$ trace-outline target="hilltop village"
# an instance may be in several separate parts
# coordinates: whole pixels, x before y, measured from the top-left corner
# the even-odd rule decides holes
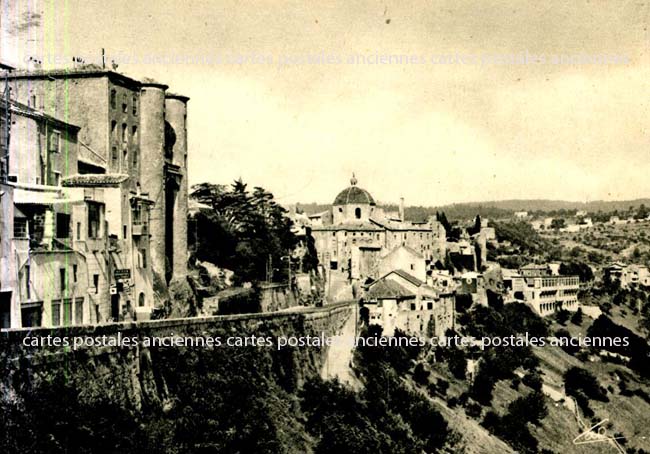
[[[486,217],[477,216],[464,227],[450,224],[443,212],[418,221],[406,219],[403,198],[395,212],[381,207],[354,175],[325,211],[307,214],[294,207],[288,213],[293,239],[284,264],[268,265],[267,276],[258,283],[211,263],[192,260],[192,248],[197,249],[196,214],[215,208],[198,201],[199,196],[189,193],[187,171],[188,153],[187,97],[172,92],[166,84],[147,79],[140,81],[98,65],[80,65],[60,70],[15,69],[3,64],[2,133],[2,285],[0,312],[3,328],[49,327],[146,320],[166,316],[161,307],[174,304],[174,287],[196,296],[195,308],[175,315],[215,315],[225,313],[271,311],[357,300],[364,323],[378,325],[389,335],[396,331],[439,337],[456,324],[458,306],[487,305],[493,300],[527,303],[540,317],[580,309],[596,314],[599,308],[578,300],[597,275],[615,276],[623,284],[650,285],[649,269],[641,263],[627,265],[617,260],[590,267],[591,274],[579,276],[575,269],[537,255],[507,261],[511,240],[498,233]],[[587,212],[577,211],[573,219],[534,216],[522,211],[512,213],[512,221],[526,223],[535,234],[580,234],[598,225]],[[638,216],[627,220],[613,216],[601,222],[616,225],[642,221]],[[236,302],[251,297],[253,285],[261,304],[240,304]],[[196,277],[198,271],[219,281],[215,287]],[[506,261],[494,254],[506,251]]]
[[[55,452],[63,438],[80,452],[93,452],[102,434],[110,433],[125,452],[241,452],[244,445],[252,452],[570,452],[579,437],[608,415],[610,401],[618,407],[617,420],[604,425],[598,440],[621,451],[625,439],[630,452],[643,453],[650,401],[648,337],[650,333],[650,214],[644,204],[610,212],[558,209],[522,211],[470,206],[461,216],[458,207],[428,208],[381,204],[353,173],[348,184],[332,186],[332,203],[315,210],[281,206],[268,190],[242,182],[188,185],[188,161],[191,157],[189,97],[173,92],[164,82],[134,78],[99,65],[78,64],[66,69],[14,68],[2,64],[0,79],[0,261],[0,359],[8,372],[0,382],[0,419],[15,429],[0,439],[12,452]],[[426,344],[407,340],[467,338],[560,339],[559,343],[533,349],[527,344],[490,348],[473,344]],[[585,344],[584,337],[627,339],[625,344]],[[357,345],[329,342],[338,335],[371,340]],[[66,345],[60,334],[85,333]],[[88,345],[83,339],[107,339],[105,346]],[[25,342],[35,332],[50,343]],[[34,432],[39,448],[30,451]],[[187,339],[202,348],[188,349]]]

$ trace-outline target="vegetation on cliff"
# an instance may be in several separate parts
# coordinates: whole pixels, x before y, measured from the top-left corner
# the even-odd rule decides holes
[[[286,265],[279,266],[298,241],[291,229],[292,222],[286,215],[287,211],[274,200],[273,194],[257,186],[251,192],[244,182],[237,180],[230,186],[207,183],[195,185],[190,196],[204,206],[193,216],[194,232],[189,237],[198,259],[208,261],[220,267],[234,271],[236,281],[241,282],[262,281],[266,279],[269,263],[277,269],[273,276],[275,281],[286,281]]]

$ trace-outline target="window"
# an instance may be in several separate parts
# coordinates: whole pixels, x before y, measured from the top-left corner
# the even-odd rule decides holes
[[[76,224],[76,239],[79,240],[81,239],[81,224],[82,223],[78,222]]]
[[[122,111],[123,113],[127,113],[128,108],[127,101],[127,95],[128,94],[124,93],[122,99]]]
[[[53,326],[55,327],[60,325],[61,315],[60,317],[61,306],[61,302],[59,301],[52,301],[51,306],[51,315],[52,319],[51,321]]]
[[[15,238],[27,238],[28,234],[27,233],[27,219],[25,218],[16,218],[15,216],[14,221],[14,232],[13,234]]]
[[[361,210],[360,208],[356,208],[355,211],[355,217],[356,219],[360,219],[361,217]]]
[[[8,135],[8,129],[7,125],[8,125],[4,118],[4,116],[3,115],[1,119],[0,117],[0,146],[5,147],[6,147],[7,143]]]
[[[137,116],[138,112],[138,99],[136,95],[133,95],[132,102],[132,112],[134,116]]]
[[[83,308],[84,298],[77,298],[75,301],[74,312],[75,310],[74,318],[75,324],[82,324],[83,322]]]
[[[147,249],[144,248],[140,250],[141,262],[141,268],[146,268],[147,266]]]
[[[433,304],[432,302],[428,302],[427,304],[427,308],[428,310],[432,310],[433,308]]]
[[[133,126],[132,127],[132,131],[131,135],[132,141],[133,143],[137,143],[138,139],[137,133],[138,135],[138,129],[136,125],[135,125]]]
[[[126,143],[128,139],[128,133],[127,124],[125,123],[122,124],[122,128],[121,135],[123,144],[124,143]]]
[[[128,172],[128,149],[125,147],[123,150],[122,170],[126,172]]]
[[[117,165],[118,158],[117,147],[113,145],[111,155],[114,167],[115,166]]]
[[[54,178],[54,186],[60,186],[61,182],[61,172],[55,171],[53,172]]]
[[[72,323],[72,299],[68,298],[66,298],[63,302],[63,325],[66,326],[70,326]]]
[[[56,213],[56,239],[65,239],[69,238],[70,234],[70,215],[63,213]]]
[[[75,263],[73,266],[73,283],[77,283],[77,275],[78,267]]]
[[[66,274],[66,269],[64,268],[60,268],[59,279],[60,289],[60,293],[62,296],[67,289],[67,285],[66,278],[67,278]]]
[[[142,291],[139,295],[138,304],[139,307],[144,307],[145,305],[145,296],[143,292]]]
[[[31,299],[31,289],[30,285],[31,275],[31,267],[28,263],[25,266],[25,292],[26,298],[27,300]]]
[[[415,303],[411,303],[410,307],[412,311],[415,311],[416,309],[416,305]]]
[[[112,109],[115,109],[116,107],[116,90],[114,89],[112,89],[110,95],[110,104]]]
[[[59,153],[60,151],[60,139],[61,133],[58,131],[52,131],[50,135],[49,150],[50,152],[55,153]]]
[[[414,270],[414,264],[410,264],[410,269],[413,270]]]
[[[100,293],[98,292],[99,280],[99,274],[93,274],[93,279],[94,293],[96,294]]]
[[[99,238],[100,222],[100,205],[93,203],[88,203],[88,238],[93,239]]]
[[[111,123],[111,139],[115,140],[116,138],[116,130],[117,122],[114,120],[112,120]]]
[[[123,238],[126,239],[127,237],[127,225],[123,225]]]
[[[36,106],[37,98],[35,94],[32,94],[30,98],[30,102],[29,105],[34,108],[36,108]]]

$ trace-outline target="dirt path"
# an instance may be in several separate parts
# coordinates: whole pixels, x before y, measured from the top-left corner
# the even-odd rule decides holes
[[[341,382],[346,384],[355,389],[359,389],[361,384],[353,372],[351,367],[353,358],[356,320],[356,317],[351,316],[345,324],[340,334],[332,338],[332,345],[329,347],[326,359],[321,372],[321,377],[327,379],[338,378]]]

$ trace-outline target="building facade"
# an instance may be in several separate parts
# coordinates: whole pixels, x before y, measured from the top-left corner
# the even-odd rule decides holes
[[[394,335],[396,329],[411,335],[435,337],[442,337],[448,329],[453,329],[455,321],[455,298],[453,293],[440,292],[427,285],[422,281],[402,270],[396,270],[390,272],[368,285],[362,300],[362,315],[370,325],[378,325],[382,327],[384,335],[390,336]]]
[[[558,268],[547,265],[539,265],[531,264],[521,268],[516,276],[511,275],[513,290],[520,291],[522,278],[524,283],[523,290],[523,297],[525,302],[536,312],[541,316],[551,315],[560,310],[576,311],[579,307],[578,294],[580,287],[580,280],[578,276],[560,276],[552,270]]]
[[[10,262],[17,268],[3,282],[12,283],[8,326],[52,326],[149,317],[155,303],[154,285],[157,278],[163,287],[173,278],[183,278],[187,272],[187,97],[169,93],[166,85],[133,79],[116,72],[92,65],[64,70],[13,71],[2,75],[11,96],[10,140],[2,139],[8,146],[7,160],[3,161],[5,192],[12,200],[2,216],[12,218],[13,232],[5,232],[7,222],[3,219],[3,262]],[[8,298],[3,284],[3,301]],[[6,303],[0,303],[3,315]]]
[[[369,192],[357,186],[357,180],[353,175],[350,186],[340,192],[334,200],[331,209],[316,216],[310,216],[312,231],[320,263],[328,270],[347,275],[349,279],[363,281],[368,278],[377,278],[381,275],[377,265],[381,258],[398,247],[404,246],[423,257],[427,263],[445,258],[445,228],[438,222],[432,219],[425,223],[417,223],[405,221],[402,201],[398,215],[392,215],[379,208]]]

